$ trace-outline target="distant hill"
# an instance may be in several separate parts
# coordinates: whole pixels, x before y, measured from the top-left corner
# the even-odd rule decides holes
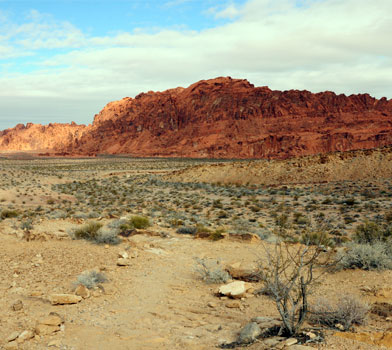
[[[142,93],[135,97],[109,103],[94,119],[90,126],[71,124],[50,124],[46,126],[33,124],[21,125],[0,132],[0,151],[34,151],[62,155],[128,154],[135,156],[154,156],[208,158],[275,158],[280,159],[313,154],[362,149],[370,149],[392,144],[392,100],[374,98],[367,94],[344,96],[332,92],[312,93],[304,90],[275,91],[265,87],[255,87],[246,80],[222,78],[200,81],[186,88],[176,88],[161,92]]]

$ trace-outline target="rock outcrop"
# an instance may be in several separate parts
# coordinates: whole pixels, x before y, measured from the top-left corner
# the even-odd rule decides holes
[[[40,137],[32,136],[34,141],[25,142],[27,131],[35,126],[18,127],[4,131],[0,135],[0,150],[14,149],[21,150],[17,145],[25,145],[23,149],[47,149],[54,153],[85,155],[108,154],[129,154],[135,156],[199,157],[223,158],[285,158],[311,154],[360,149],[368,149],[392,144],[392,100],[374,98],[367,94],[346,96],[328,92],[314,94],[308,91],[274,91],[266,87],[255,87],[246,80],[232,79],[228,77],[200,81],[186,88],[178,88],[160,92],[141,93],[135,97],[109,103],[94,119],[93,124],[87,127],[69,126],[66,133],[56,136],[54,141],[49,126],[38,126]]]
[[[82,136],[86,126],[77,124],[73,122],[69,124],[53,123],[45,125],[29,123],[25,124],[19,124],[12,128],[0,131],[0,151],[10,152],[17,151],[51,151],[55,149],[60,150],[65,148],[75,140]]]

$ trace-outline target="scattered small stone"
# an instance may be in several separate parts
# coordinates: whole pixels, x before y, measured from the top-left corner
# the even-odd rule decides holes
[[[279,343],[285,339],[284,337],[279,337],[278,336],[274,337],[268,338],[263,341],[263,345],[264,344],[270,348],[272,348],[279,344]]]
[[[120,252],[119,251],[118,256],[119,258],[128,259],[129,257],[128,253],[124,251]]]
[[[293,350],[311,350],[312,348],[307,346],[301,345],[293,345],[289,347],[286,349]]]
[[[252,342],[256,340],[258,336],[262,333],[262,331],[256,322],[251,322],[246,325],[241,331],[238,338],[238,343],[245,344],[251,343]]]
[[[11,335],[6,338],[6,342],[10,342],[16,339],[17,339],[20,334],[20,332],[16,331],[14,331],[14,332],[10,334]]]
[[[137,250],[133,250],[129,253],[129,257],[132,258],[137,258],[138,256],[138,252]]]
[[[61,330],[59,326],[40,324],[38,324],[35,328],[35,330],[36,334],[42,336],[46,335],[50,335]]]
[[[226,307],[229,308],[241,308],[241,304],[240,301],[236,300],[227,300],[225,304]]]
[[[79,284],[76,288],[75,291],[75,295],[82,297],[84,299],[89,298],[90,296],[90,292],[88,288],[84,285],[83,284]]]
[[[32,339],[34,336],[34,332],[30,330],[26,330],[24,331],[18,336],[17,340],[18,342],[21,341],[21,342]]]
[[[120,258],[117,261],[117,266],[128,266],[130,265],[130,261],[128,259]]]
[[[61,345],[61,339],[56,339],[54,340],[53,340],[48,343],[48,347],[60,347]]]
[[[102,295],[102,291],[99,289],[94,290],[92,292],[92,296],[95,297],[100,297]]]
[[[336,325],[335,323],[335,328],[339,329],[340,330],[344,331],[345,329],[343,325],[339,323],[337,323]]]
[[[18,350],[19,346],[18,348],[18,343],[16,341],[12,341],[10,342],[9,342],[4,345],[3,345],[2,349],[7,350]]]
[[[228,296],[235,298],[240,298],[244,296],[247,291],[247,290],[252,286],[247,283],[243,281],[237,281],[226,284],[220,287],[218,292],[223,295]]]
[[[12,310],[17,311],[19,311],[23,309],[23,302],[20,300],[15,301],[12,305]]]
[[[58,315],[54,313],[52,313],[48,316],[38,321],[41,324],[52,326],[60,326],[63,322],[62,318]]]
[[[53,294],[49,296],[49,299],[52,304],[52,305],[63,304],[75,304],[81,301],[83,297],[72,294]]]
[[[252,322],[256,322],[259,326],[259,327],[263,329],[275,327],[281,325],[281,321],[273,318],[271,317],[266,317],[260,316],[251,319]]]
[[[289,338],[284,342],[286,346],[290,346],[295,344],[299,342],[298,341],[296,338]]]
[[[305,334],[308,338],[313,340],[313,339],[317,338],[317,335],[315,333],[308,331],[310,332],[306,332]]]
[[[245,281],[255,281],[259,280],[257,272],[257,270],[253,265],[241,263],[242,262],[237,262],[226,267],[226,270],[233,278]]]
[[[206,305],[211,308],[216,308],[217,306],[217,304],[213,302],[210,302]]]

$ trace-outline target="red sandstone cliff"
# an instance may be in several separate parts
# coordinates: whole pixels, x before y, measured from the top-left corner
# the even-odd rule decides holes
[[[46,141],[45,146],[52,146],[53,151],[84,155],[92,155],[100,153],[119,154],[128,154],[139,156],[205,157],[226,158],[284,158],[301,155],[378,147],[392,144],[392,101],[384,98],[378,100],[366,94],[346,96],[327,92],[314,94],[307,91],[273,91],[266,87],[255,87],[247,81],[228,78],[217,78],[196,83],[186,88],[178,88],[160,92],[142,93],[135,97],[109,103],[94,119],[93,124],[66,138],[50,144]],[[4,149],[4,136],[0,135],[0,149]],[[40,141],[35,144],[40,147]]]

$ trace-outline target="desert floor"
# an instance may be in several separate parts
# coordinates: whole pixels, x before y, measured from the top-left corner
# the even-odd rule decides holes
[[[274,302],[270,297],[257,292],[264,286],[261,281],[248,282],[250,290],[237,300],[216,294],[222,283],[206,283],[198,272],[197,258],[222,268],[236,263],[247,269],[257,268],[259,261],[265,259],[265,249],[275,246],[277,230],[285,226],[293,238],[290,244],[300,246],[303,230],[314,221],[322,220],[328,224],[332,246],[326,251],[334,251],[342,241],[350,240],[357,226],[366,220],[376,220],[391,209],[391,185],[389,179],[275,186],[235,185],[187,182],[170,179],[172,172],[199,165],[200,161],[153,159],[108,158],[104,159],[74,159],[0,160],[0,210],[3,214],[0,224],[0,272],[0,346],[6,349],[215,349],[221,344],[234,342],[242,328],[258,315],[280,319]],[[392,303],[392,274],[391,270],[375,271],[344,269],[325,273],[310,295],[310,305],[323,298],[333,301],[345,294],[356,296],[371,306],[377,303]],[[392,305],[390,315],[378,315],[369,311],[365,325],[356,326],[347,332],[308,323],[303,326],[306,331],[323,332],[324,342],[301,344],[312,349],[379,349],[392,348]],[[110,229],[118,222],[135,215],[148,217],[151,227],[135,230],[127,237],[122,237],[119,244],[98,244],[84,239],[74,239],[74,230],[90,222],[97,222]],[[76,304],[52,305],[53,294],[74,294],[78,276],[87,271],[97,271],[108,280],[81,293]],[[222,234],[223,238],[216,241],[202,235],[181,233],[180,228],[197,227],[206,232]],[[272,349],[261,339],[257,339],[248,349]],[[298,344],[284,347],[284,339],[275,348],[299,349]],[[47,321],[50,314],[62,322],[54,325]],[[205,167],[214,161],[203,161]]]

